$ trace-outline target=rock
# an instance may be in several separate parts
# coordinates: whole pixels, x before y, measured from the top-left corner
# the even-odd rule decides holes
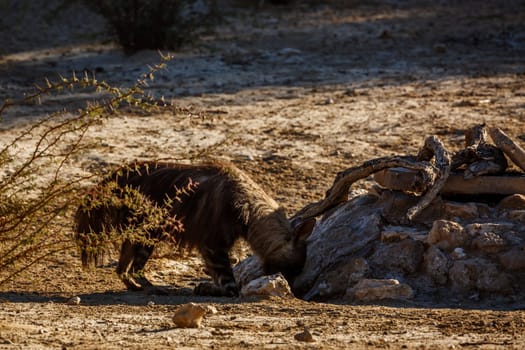
[[[326,274],[332,271],[333,267],[342,264],[360,256],[359,254],[365,247],[370,246],[380,237],[380,229],[382,221],[381,210],[377,205],[378,197],[372,196],[359,196],[347,202],[321,219],[315,226],[313,231],[308,240],[308,247],[306,261],[302,273],[295,279],[293,291],[296,295],[301,296],[309,295],[311,297],[318,295],[315,283],[324,279]]]
[[[448,274],[453,290],[457,292],[468,292],[475,287],[479,272],[479,268],[480,264],[479,260],[473,259],[468,259],[466,260],[458,260],[453,262],[452,266],[449,270]]]
[[[503,251],[506,247],[506,240],[499,235],[493,232],[482,232],[476,236],[473,240],[471,246],[485,253],[495,253]]]
[[[499,261],[503,268],[510,270],[518,270],[525,271],[525,250],[521,249],[513,249],[502,253],[499,256]]]
[[[472,241],[471,246],[486,253],[496,253],[501,251],[507,247],[507,241],[503,236],[514,229],[514,224],[510,223],[476,223],[465,226],[465,230]]]
[[[206,305],[205,307],[207,315],[208,314],[217,314],[218,312],[217,308],[215,306],[211,305]]]
[[[234,266],[233,271],[234,277],[240,287],[241,287],[247,284],[251,281],[256,279],[262,276],[264,276],[264,272],[262,263],[258,257],[254,255],[252,255],[243,260]]]
[[[403,240],[409,238],[420,241],[426,241],[428,234],[428,232],[411,227],[403,226],[385,226],[381,232],[381,242],[394,242]]]
[[[334,100],[331,98],[329,97],[325,99],[325,104],[327,105],[334,104]]]
[[[74,296],[69,299],[68,298],[67,304],[70,305],[79,305],[81,301],[81,298],[77,296]]]
[[[315,340],[309,330],[305,327],[303,332],[295,334],[294,337],[295,340],[303,342],[315,342]]]
[[[465,230],[470,237],[473,238],[482,233],[489,232],[493,232],[499,235],[506,233],[506,232],[514,230],[514,224],[509,222],[500,222],[496,223],[476,223],[470,224],[465,226]]]
[[[417,270],[423,258],[424,246],[421,242],[410,239],[406,239],[402,241],[385,244],[379,246],[369,259],[370,263],[376,266],[379,266],[382,271],[388,271],[393,269],[391,268],[398,268],[407,273],[412,273]]]
[[[430,246],[424,254],[423,265],[425,271],[432,279],[435,283],[440,284],[446,284],[448,277],[448,271],[450,263],[446,255],[438,248],[434,246]]]
[[[346,291],[346,297],[360,301],[371,301],[387,299],[392,299],[396,300],[413,298],[414,293],[411,287],[406,284],[400,284],[398,280],[394,279],[363,279],[354,286]]]
[[[459,260],[454,262],[452,267],[449,271],[449,278],[452,284],[454,290],[462,292],[468,292],[477,289],[481,291],[507,293],[511,291],[511,280],[508,275],[499,270],[495,264],[485,259],[479,258],[471,258],[473,259]]]
[[[205,307],[198,305],[194,303],[189,303],[181,306],[176,309],[173,317],[173,321],[177,327],[184,328],[197,328],[201,326],[202,320],[207,311]]]
[[[503,293],[505,294],[511,292],[511,281],[508,275],[500,270],[496,265],[497,264],[488,263],[483,265],[479,272],[478,278],[476,282],[476,287],[481,291],[496,293]]]
[[[478,218],[480,215],[476,203],[461,203],[457,202],[445,201],[442,208],[443,208],[444,216],[450,219],[467,219]]]
[[[502,212],[512,210],[525,210],[525,195],[521,194],[514,194],[506,197],[499,202],[496,208],[497,208],[498,212]]]
[[[468,256],[467,255],[462,247],[457,247],[450,253],[450,257],[455,260],[459,260],[464,259]]]
[[[293,296],[289,285],[285,278],[279,273],[273,275],[267,276],[263,276],[251,281],[247,284],[242,287],[240,292],[241,296],[273,296],[284,297]]]
[[[468,240],[468,236],[461,225],[456,222],[447,220],[435,220],[426,240],[429,245],[433,245],[446,251],[450,251],[457,247],[463,246]]]
[[[500,218],[507,219],[514,221],[520,222],[521,224],[525,223],[525,210],[508,210],[500,212]]]
[[[367,262],[364,258],[359,257],[345,261],[328,272],[321,278],[311,290],[311,293],[304,296],[306,299],[310,300],[318,296],[322,297],[339,296],[344,294],[349,285],[352,285],[356,283],[367,275],[369,271],[369,266]]]
[[[408,210],[418,204],[421,198],[417,196],[407,194],[402,192],[396,191],[382,190],[379,201],[382,211],[382,215],[388,223],[397,225],[401,224],[404,225],[417,223],[421,223],[428,225],[434,221],[442,217],[442,202],[440,198],[436,198],[429,206],[421,211],[416,217],[409,221],[406,217]]]

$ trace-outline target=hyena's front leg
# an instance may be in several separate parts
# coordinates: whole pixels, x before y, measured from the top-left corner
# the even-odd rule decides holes
[[[212,277],[214,283],[201,283],[195,288],[194,293],[198,295],[227,296],[238,296],[239,292],[239,288],[234,278],[227,249],[213,249],[208,248],[200,250],[203,257],[208,274]]]
[[[144,287],[150,287],[153,285],[144,277],[144,266],[151,255],[153,251],[153,246],[132,243],[127,240],[122,244],[120,256],[116,272],[129,290],[140,291],[144,289]]]

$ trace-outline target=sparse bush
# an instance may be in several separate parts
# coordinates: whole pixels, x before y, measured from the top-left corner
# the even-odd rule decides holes
[[[18,100],[7,100],[0,104],[0,118],[12,107],[36,103],[42,99],[74,89],[95,90],[100,98],[83,109],[73,113],[62,110],[36,122],[4,145],[0,150],[0,285],[46,258],[73,247],[73,239],[65,233],[71,230],[64,230],[64,217],[70,217],[72,212],[79,204],[85,182],[94,175],[79,175],[72,178],[64,176],[64,171],[68,163],[73,161],[87,146],[83,140],[88,130],[94,125],[100,124],[105,118],[118,112],[122,106],[129,105],[150,111],[165,108],[152,98],[147,96],[143,89],[153,77],[154,73],[164,67],[170,56],[163,56],[160,64],[154,66],[131,87],[122,89],[113,87],[90,76],[61,78],[56,81],[46,81],[44,86],[37,86],[34,93]],[[20,146],[32,141],[33,147],[29,149]]]
[[[178,0],[85,0],[86,4],[105,18],[116,35],[121,46],[130,53],[143,49],[176,49],[192,40],[195,31],[213,12],[215,16],[213,1],[203,1],[191,0],[187,1]],[[204,4],[205,9],[194,9],[197,4]]]

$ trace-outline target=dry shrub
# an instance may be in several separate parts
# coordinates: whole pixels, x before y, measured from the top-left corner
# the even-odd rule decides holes
[[[0,106],[0,117],[5,116],[11,108],[38,102],[42,99],[69,91],[73,89],[95,91],[100,98],[74,114],[62,109],[34,123],[0,148],[0,285],[10,280],[35,264],[62,251],[73,248],[74,244],[63,225],[65,217],[70,217],[74,209],[78,207],[85,183],[94,175],[85,175],[65,176],[65,169],[69,163],[74,161],[87,147],[84,137],[90,128],[103,122],[105,118],[118,112],[122,106],[129,105],[150,111],[167,108],[145,94],[143,88],[158,70],[163,69],[170,56],[162,56],[162,62],[152,67],[129,88],[116,88],[87,75],[80,78],[74,75],[67,78],[61,77],[55,81],[46,80],[43,86],[36,86],[34,93],[17,100],[6,100]],[[144,211],[157,209],[144,206],[141,215],[148,215]],[[29,143],[33,144],[31,149],[23,148]]]
[[[216,11],[212,11],[213,7],[213,1],[153,0],[88,0],[84,2],[107,20],[111,29],[117,37],[119,43],[127,53],[132,53],[142,49],[176,49],[189,42],[193,41],[195,31],[209,21],[209,17],[217,15]],[[196,12],[194,6],[198,3],[206,8]]]

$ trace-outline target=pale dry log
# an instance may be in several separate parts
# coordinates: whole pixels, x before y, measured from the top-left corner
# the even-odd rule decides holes
[[[525,171],[525,150],[516,143],[499,128],[490,128],[489,133],[492,139],[497,146],[520,168]]]
[[[327,192],[325,198],[319,202],[311,203],[300,210],[294,217],[304,219],[318,216],[342,203],[346,202],[348,198],[348,193],[351,185],[358,180],[365,178],[374,173],[387,168],[400,167],[416,170],[422,172],[425,183],[434,183],[436,175],[436,169],[428,162],[423,162],[417,161],[412,157],[403,157],[398,156],[394,157],[386,157],[378,158],[364,162],[362,165],[349,168],[346,170],[338,173],[331,188]]]
[[[451,169],[451,163],[449,155],[441,141],[435,136],[431,136],[426,139],[423,147],[418,154],[418,159],[422,161],[428,161],[434,157],[435,166],[438,170],[437,178],[433,183],[432,187],[423,195],[417,205],[408,210],[407,217],[411,221],[415,216],[429,205],[439,193],[449,177]]]

